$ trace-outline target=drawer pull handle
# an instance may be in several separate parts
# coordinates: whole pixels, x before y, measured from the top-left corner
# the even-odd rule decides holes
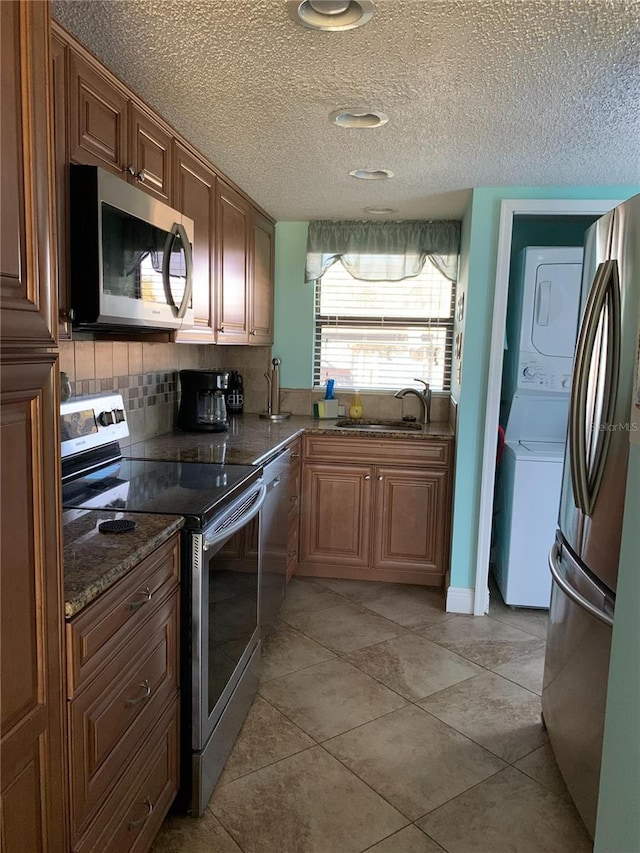
[[[129,699],[125,701],[125,707],[131,707],[137,705],[147,700],[150,696],[152,691],[147,678],[145,681],[139,685],[145,691],[143,695],[138,697],[134,699]]]
[[[299,458],[299,453],[292,452],[290,455],[291,460],[292,459],[296,459]]]
[[[134,829],[140,826],[145,823],[153,812],[153,806],[148,796],[143,803],[147,808],[147,812],[142,818],[132,821],[128,825],[128,829]]]
[[[136,610],[138,609],[150,601],[152,597],[152,593],[148,586],[145,589],[136,594],[145,596],[145,598],[137,601],[127,602],[126,607],[129,610]]]

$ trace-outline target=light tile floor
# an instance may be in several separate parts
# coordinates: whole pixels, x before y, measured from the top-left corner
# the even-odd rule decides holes
[[[265,644],[261,687],[203,818],[168,817],[152,849],[156,853],[428,853],[445,850],[449,853],[585,853],[593,847],[565,789],[540,721],[540,699],[546,630],[546,612],[509,609],[494,590],[489,618],[445,614],[443,595],[421,587],[355,581],[293,578],[277,623]]]

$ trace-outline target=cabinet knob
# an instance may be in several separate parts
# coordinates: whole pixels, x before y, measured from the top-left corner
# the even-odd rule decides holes
[[[224,326],[221,326],[217,328],[217,331],[221,333],[224,333],[225,329],[224,330]]]
[[[365,475],[364,478],[365,481],[367,481],[371,480],[371,476],[369,475]]]
[[[250,334],[253,336],[256,336],[258,334],[256,330],[251,330]]]
[[[300,453],[293,452],[290,454],[290,458],[293,459],[299,458]]]
[[[378,476],[378,481],[381,482],[384,480],[384,477],[381,475]]]

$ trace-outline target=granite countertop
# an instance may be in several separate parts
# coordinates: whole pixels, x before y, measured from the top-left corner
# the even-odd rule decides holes
[[[88,511],[68,510],[63,513],[63,550],[65,611],[65,618],[73,617],[168,539],[183,526],[184,520],[179,516],[101,511]],[[118,518],[129,519],[137,524],[133,531],[120,534],[103,534],[98,529],[98,525],[103,521]]]
[[[68,619],[74,616],[183,526],[183,518],[178,516],[100,511],[83,511],[71,510],[63,513],[65,614]],[[450,439],[454,435],[448,422],[417,424],[416,429],[399,431],[390,426],[388,430],[371,432],[365,430],[336,428],[336,419],[320,420],[305,416],[293,416],[285,421],[273,422],[248,413],[232,418],[229,431],[220,433],[185,433],[177,431],[121,447],[124,456],[171,461],[246,464],[262,464],[304,432],[344,437],[366,436],[370,439],[418,440]],[[97,529],[101,521],[118,517],[136,521],[136,530],[120,535],[102,534]]]
[[[238,464],[262,464],[303,432],[344,437],[366,436],[370,438],[403,440],[408,439],[430,440],[434,439],[453,438],[453,432],[448,422],[435,422],[425,425],[417,424],[417,430],[394,430],[392,425],[388,430],[374,432],[363,430],[337,428],[335,419],[320,420],[305,416],[293,416],[286,421],[274,422],[262,419],[256,414],[247,413],[231,418],[229,432],[213,433],[196,433],[172,432],[123,447],[123,453],[133,457],[191,462],[225,462]],[[224,461],[220,456],[224,451]]]

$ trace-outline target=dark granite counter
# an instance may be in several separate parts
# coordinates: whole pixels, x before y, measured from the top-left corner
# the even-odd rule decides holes
[[[63,547],[65,618],[73,617],[158,547],[183,526],[183,517],[134,513],[118,513],[106,511],[87,511],[69,510],[63,513]],[[133,531],[115,535],[102,533],[97,529],[100,522],[117,518],[129,519],[137,523]]]
[[[262,464],[303,432],[347,437],[366,436],[370,438],[426,440],[448,438],[453,438],[453,432],[448,422],[441,422],[424,425],[416,425],[417,429],[409,431],[394,430],[391,425],[388,430],[373,432],[355,429],[341,429],[336,427],[336,420],[319,420],[304,416],[292,416],[288,421],[272,422],[262,419],[256,414],[244,414],[232,418],[229,432],[219,433],[185,433],[176,431],[123,447],[123,453],[134,457],[191,462],[222,462],[245,464]]]

